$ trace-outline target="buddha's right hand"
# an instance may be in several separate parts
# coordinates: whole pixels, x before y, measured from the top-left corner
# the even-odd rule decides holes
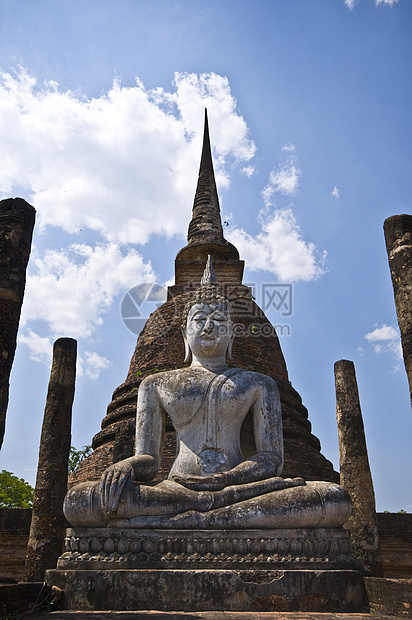
[[[129,480],[147,481],[153,478],[156,472],[156,461],[151,455],[137,455],[114,464],[108,467],[101,476],[99,488],[103,510],[110,515],[114,514],[117,510],[123,489]]]

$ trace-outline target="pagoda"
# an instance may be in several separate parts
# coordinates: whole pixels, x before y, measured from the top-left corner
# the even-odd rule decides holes
[[[182,311],[193,290],[199,286],[208,256],[210,254],[218,281],[231,305],[231,314],[239,335],[234,339],[231,366],[259,372],[271,376],[277,381],[281,395],[285,460],[283,476],[339,482],[339,475],[328,460],[321,454],[320,442],[311,432],[311,424],[301,398],[290,382],[285,361],[275,329],[254,300],[251,289],[242,283],[244,265],[235,246],[224,238],[210,142],[207,112],[205,112],[204,138],[198,180],[187,238],[188,244],[178,252],[175,262],[175,284],[168,288],[168,300],[150,316],[139,336],[125,382],[116,389],[101,425],[101,431],[94,436],[92,443],[93,451],[70,477],[69,486],[82,481],[98,480],[105,469],[111,464],[131,456],[134,451],[136,400],[140,383],[147,375],[184,366],[184,345],[180,329]],[[157,479],[166,478],[175,454],[175,432],[169,419],[166,424],[161,467]],[[247,416],[242,431],[242,449],[245,457],[255,453],[252,424]]]

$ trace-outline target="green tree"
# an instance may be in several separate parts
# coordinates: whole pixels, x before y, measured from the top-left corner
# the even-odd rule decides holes
[[[76,449],[75,447],[71,446],[69,455],[68,468],[68,474],[70,474],[76,470],[82,460],[88,456],[92,451],[92,446],[84,446],[80,449]]]
[[[29,483],[22,479],[3,469],[0,473],[0,507],[15,508],[31,508],[33,503],[34,490]]]

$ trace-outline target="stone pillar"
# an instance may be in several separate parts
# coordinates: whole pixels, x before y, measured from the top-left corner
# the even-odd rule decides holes
[[[53,359],[49,384],[41,437],[37,475],[30,532],[26,558],[25,573],[25,581],[43,581],[45,569],[55,568],[58,557],[61,555],[66,524],[62,508],[65,495],[67,491],[68,462],[71,440],[71,425],[72,405],[74,397],[77,341],[69,338],[61,338],[55,342],[53,350]]]
[[[404,361],[409,383],[410,394],[412,403],[412,215],[403,214],[390,217],[384,221],[384,231],[394,293],[398,322],[401,334]]]
[[[27,263],[29,258],[35,217],[35,209],[21,198],[11,198],[0,201],[0,449],[3,441],[9,392],[9,378],[16,348],[16,339],[25,285]]]
[[[353,362],[346,360],[341,360],[335,363],[335,377],[337,421],[339,438],[340,468],[340,484],[349,492],[353,505],[352,516],[346,525],[351,531],[353,550],[356,557],[360,560],[365,574],[376,576],[383,576],[382,562],[381,558],[373,483],[370,470],[355,371]]]

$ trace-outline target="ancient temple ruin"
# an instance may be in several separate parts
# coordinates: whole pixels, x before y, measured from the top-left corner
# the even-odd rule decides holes
[[[320,452],[320,444],[313,434],[299,395],[291,387],[276,332],[253,299],[251,289],[242,283],[243,266],[236,248],[224,239],[206,116],[202,156],[187,244],[176,256],[175,285],[168,288],[168,300],[151,315],[139,337],[126,382],[116,390],[100,432],[93,440],[94,451],[74,474],[62,508],[70,527],[66,530],[65,551],[58,560],[56,569],[46,571],[46,583],[62,589],[68,608],[132,610],[152,608],[162,610],[253,610],[270,611],[276,598],[278,609],[357,611],[365,609],[365,592],[358,561],[351,555],[350,532],[343,527],[353,510],[348,492],[334,482],[338,475]]]
[[[229,511],[236,516],[242,500],[215,508],[224,519],[205,528],[182,525],[165,529],[149,519],[148,526],[119,520],[95,527],[85,522],[66,531],[65,552],[59,559],[57,568],[46,572],[47,589],[56,584],[64,594],[66,606],[72,609],[106,609],[129,610],[147,609],[224,610],[248,610],[359,611],[368,608],[364,584],[372,609],[403,609],[410,606],[409,580],[388,580],[371,577],[362,580],[359,563],[351,556],[349,532],[341,527],[347,514],[339,522],[309,523],[304,519],[315,514],[311,502],[292,503],[287,497],[289,490],[281,486],[277,506],[267,501],[269,522],[254,529],[246,523],[236,528],[228,523]],[[168,300],[151,316],[139,337],[125,382],[115,390],[100,432],[93,439],[93,452],[71,477],[70,484],[97,482],[106,468],[134,455],[136,396],[144,394],[143,378],[157,379],[162,371],[187,372],[181,330],[183,309],[197,288],[208,256],[212,257],[214,268],[230,306],[230,314],[241,329],[234,343],[228,378],[249,370],[276,379],[281,397],[285,454],[284,478],[303,477],[294,481],[277,479],[283,486],[305,490],[304,479],[338,482],[339,475],[321,453],[319,440],[312,434],[307,412],[298,393],[292,388],[276,332],[253,299],[251,289],[242,283],[244,265],[236,248],[224,239],[206,116],[202,156],[187,244],[176,256],[175,284],[168,289]],[[381,515],[379,526],[386,525],[388,567],[398,570],[396,576],[410,576],[410,558],[396,566],[400,549],[393,555],[395,516],[397,533],[402,532],[402,553],[407,557],[408,515]],[[172,422],[168,418],[164,436],[161,468],[156,478],[148,486],[162,487],[176,453],[176,437]],[[241,439],[243,459],[251,461],[256,453],[251,416],[245,418]],[[271,495],[267,485],[274,480],[260,478],[261,503]],[[340,488],[327,482],[310,482],[305,486],[311,488]],[[30,594],[30,584],[16,584],[16,595]],[[317,507],[325,515],[328,502],[322,502]],[[288,510],[292,517],[290,523],[282,520]],[[340,498],[349,490],[343,482]],[[99,482],[91,485],[99,496]],[[6,555],[8,577],[10,563]],[[306,516],[299,521],[298,513]]]

